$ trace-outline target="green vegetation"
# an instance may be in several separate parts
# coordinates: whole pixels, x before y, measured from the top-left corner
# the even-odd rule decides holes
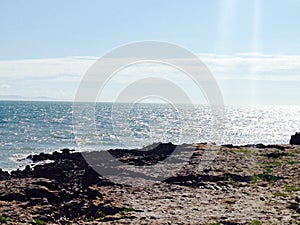
[[[38,219],[34,219],[34,224],[39,225],[46,225],[46,222],[42,220]]]
[[[276,181],[282,178],[275,176],[271,174],[273,172],[272,167],[282,166],[282,162],[274,160],[272,161],[267,162],[265,161],[259,163],[262,165],[265,170],[265,172],[261,174],[254,174],[252,178],[253,181],[256,182],[259,180],[266,181],[271,183]]]
[[[275,182],[281,178],[278,177],[273,175],[265,174],[260,174],[259,177],[261,180],[269,182]]]
[[[224,178],[226,181],[233,182],[232,176],[231,176],[228,174],[224,174]]]
[[[242,193],[249,196],[252,195],[248,192],[243,191]]]
[[[294,149],[293,152],[297,154],[300,154],[300,149]]]
[[[266,181],[270,183],[276,182],[278,180],[282,178],[276,176],[265,173],[261,174],[254,174],[252,178],[252,181],[257,182],[259,180]]]
[[[272,158],[288,157],[292,157],[296,155],[295,154],[290,152],[271,152],[273,153],[268,153],[264,155],[265,157]]]
[[[97,211],[95,215],[93,216],[91,216],[85,219],[85,222],[89,222],[97,220],[103,220],[105,218],[105,214],[101,211]]]
[[[272,173],[273,172],[271,168],[267,167],[265,173],[268,174]]]
[[[267,166],[270,167],[270,166],[275,167],[282,166],[283,162],[277,160],[273,160],[271,161],[265,162],[267,161],[261,162],[262,166],[267,167]]]
[[[6,223],[10,221],[10,219],[5,217],[1,215],[0,216],[0,225],[2,223]]]
[[[243,148],[239,149],[236,151],[239,152],[244,153],[249,155],[254,153],[251,149]]]
[[[272,153],[268,153],[264,155],[265,157],[270,158],[278,158],[282,156],[285,156],[287,154],[283,152],[270,152]]]
[[[285,156],[294,157],[295,155],[295,154],[288,152],[287,153],[286,151]]]
[[[288,161],[285,163],[292,165],[300,164],[300,161]]]
[[[95,220],[96,219],[92,216],[90,217],[85,219],[85,222],[90,222]]]
[[[261,225],[262,223],[262,222],[258,220],[254,220],[250,222],[250,225]]]
[[[257,174],[254,174],[252,177],[252,181],[257,182],[259,178]]]
[[[279,197],[286,197],[289,195],[287,194],[282,192],[276,191],[274,194],[274,196]]]
[[[287,186],[285,187],[285,191],[289,192],[300,191],[300,187],[299,186],[295,186],[293,185],[291,186]]]
[[[294,156],[294,154],[289,152],[270,152],[272,153],[268,153],[264,155],[265,157],[270,158],[275,158],[286,157],[290,157]]]
[[[106,216],[105,215],[102,211],[98,211],[97,213],[98,219],[102,219]]]
[[[124,212],[128,212],[137,211],[135,209],[130,207],[131,208],[126,208],[122,211]]]

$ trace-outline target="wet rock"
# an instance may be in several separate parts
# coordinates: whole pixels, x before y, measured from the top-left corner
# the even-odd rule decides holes
[[[65,148],[61,150],[62,152],[62,154],[71,154],[69,153],[76,151],[72,149],[73,150],[67,149],[69,148]]]
[[[157,163],[157,162],[165,160],[167,157],[171,155],[177,146],[171,143],[155,143],[151,145],[138,150],[119,149],[109,150],[108,152],[112,155],[117,158],[122,162],[127,163],[131,165],[143,166],[144,165],[152,165]]]

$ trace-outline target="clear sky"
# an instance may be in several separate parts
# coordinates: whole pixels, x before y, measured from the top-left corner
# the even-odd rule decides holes
[[[247,103],[252,104],[298,104],[300,96],[299,86],[300,78],[300,0],[294,0],[174,0],[170,1],[166,0],[109,0],[105,1],[97,0],[63,0],[47,0],[41,1],[35,0],[14,0],[8,1],[0,0],[0,95],[20,95],[29,97],[42,96],[72,100],[81,77],[89,66],[98,58],[113,48],[133,41],[152,40],[165,41],[180,45],[197,54],[207,65],[214,74],[219,84],[226,103],[231,104]],[[112,84],[111,88],[121,88],[116,84]]]

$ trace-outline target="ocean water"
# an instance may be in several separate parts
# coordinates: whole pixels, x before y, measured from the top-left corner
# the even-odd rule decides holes
[[[204,142],[216,142],[220,144],[230,143],[235,144],[253,144],[257,143],[272,144],[281,144],[288,143],[291,135],[300,129],[300,106],[256,106],[250,107],[226,106],[224,121],[218,130],[214,125],[210,107],[201,105],[196,106],[196,110],[186,105],[137,104],[132,107],[128,104],[97,103],[95,109],[95,133],[88,132],[79,134],[73,127],[72,110],[73,103],[67,102],[44,102],[0,101],[0,168],[10,170],[23,166],[25,162],[19,160],[30,154],[42,152],[51,152],[64,148],[74,148],[81,151],[92,150],[103,150],[115,148],[133,148],[145,146],[157,142],[189,143]],[[81,115],[84,121],[89,114]]]

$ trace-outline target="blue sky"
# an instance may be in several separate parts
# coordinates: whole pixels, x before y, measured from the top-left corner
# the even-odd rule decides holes
[[[298,104],[300,93],[298,89],[300,81],[300,0],[242,0],[190,0],[186,1],[178,0],[159,0],[143,1],[139,0],[81,1],[58,1],[54,0],[34,1],[10,1],[0,0],[0,95],[46,96],[55,98],[72,100],[81,77],[89,66],[98,58],[113,48],[133,41],[152,40],[164,41],[177,44],[199,55],[213,72],[219,84],[226,103],[231,104],[247,103],[252,104]],[[112,83],[112,89],[121,87]]]

